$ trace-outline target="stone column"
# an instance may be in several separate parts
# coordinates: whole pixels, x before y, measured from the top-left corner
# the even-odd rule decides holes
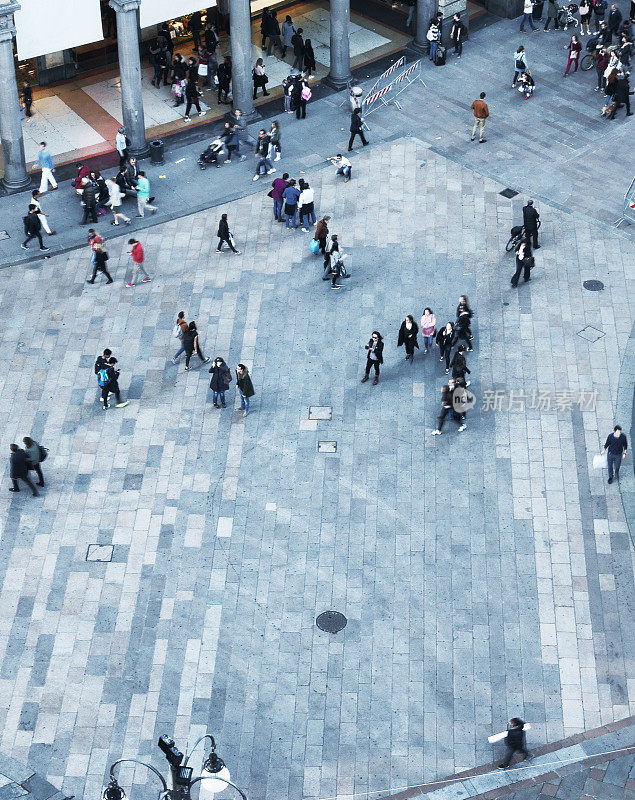
[[[424,53],[428,52],[428,42],[426,37],[428,29],[429,22],[436,12],[436,0],[417,0],[416,17],[416,32],[412,47],[420,53]]]
[[[253,102],[252,61],[252,51],[250,0],[230,0],[229,6],[230,20],[230,40],[232,64],[232,88],[233,108],[241,110],[245,119],[253,119],[259,116],[255,110]]]
[[[138,157],[148,156],[149,149],[145,136],[145,125],[142,92],[138,24],[138,10],[141,0],[110,0],[109,5],[116,13],[118,54],[122,100],[123,123],[131,143],[129,150],[131,155]]]
[[[330,0],[330,70],[326,80],[328,84],[336,88],[343,88],[351,78],[350,63],[350,47],[349,32],[350,10],[350,0]]]
[[[13,49],[13,38],[15,34],[15,28],[13,24],[13,14],[21,7],[13,0],[5,1],[0,4],[0,135],[5,174],[2,183],[7,192],[18,192],[28,187],[32,181],[26,170],[22,123],[15,73]]]

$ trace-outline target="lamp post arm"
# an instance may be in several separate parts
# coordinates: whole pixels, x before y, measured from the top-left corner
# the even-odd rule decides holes
[[[187,766],[189,759],[198,745],[206,739],[208,739],[211,741],[212,749],[215,749],[215,740],[211,734],[205,734],[196,741],[189,754],[187,754],[184,761],[183,766]]]
[[[123,763],[134,763],[145,767],[153,772],[160,779],[164,792],[168,792],[167,784],[161,773],[156,768],[149,764],[133,758],[118,759],[110,766],[110,775],[111,779],[115,779],[114,771],[117,766]]]
[[[246,794],[237,786],[232,782],[216,775],[214,775],[213,778],[215,780],[219,780],[232,787],[238,792],[243,800],[248,800]],[[190,789],[196,783],[208,779],[208,776],[200,776],[191,781],[190,785]]]

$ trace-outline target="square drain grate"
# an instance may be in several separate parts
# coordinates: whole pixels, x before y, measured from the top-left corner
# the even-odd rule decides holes
[[[510,188],[507,188],[498,193],[502,196],[508,199],[510,199],[518,195],[518,192]]]
[[[333,454],[337,452],[337,441],[318,441],[317,446],[317,452],[325,454]]]
[[[592,326],[588,325],[577,333],[582,338],[590,342],[594,342],[605,336],[604,332]]]
[[[111,562],[114,549],[114,545],[89,544],[85,560],[89,562]]]
[[[330,421],[332,418],[332,407],[328,406],[309,406],[309,411],[308,420],[326,420]]]

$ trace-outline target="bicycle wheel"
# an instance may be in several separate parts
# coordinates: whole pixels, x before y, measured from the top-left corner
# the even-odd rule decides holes
[[[516,242],[516,237],[511,236],[509,240],[506,245],[506,252],[511,252],[514,248],[515,250]]]
[[[580,65],[581,70],[587,71],[591,69],[594,65],[595,60],[592,54],[586,54],[582,59]]]

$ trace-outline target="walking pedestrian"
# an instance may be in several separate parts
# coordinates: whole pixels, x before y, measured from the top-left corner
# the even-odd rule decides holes
[[[115,146],[119,156],[119,166],[120,170],[125,165],[128,158],[128,154],[129,140],[127,136],[125,127],[120,127],[115,138]]]
[[[93,264],[93,270],[92,277],[86,281],[91,284],[95,283],[97,272],[101,270],[107,279],[107,284],[113,283],[113,280],[107,269],[106,264],[109,257],[107,252],[103,248],[102,244],[95,244],[93,248],[94,253]]]
[[[445,372],[449,374],[451,352],[454,339],[454,324],[449,320],[444,327],[439,330],[436,336],[436,343],[440,349],[440,361],[443,362],[445,360],[446,367]]]
[[[37,214],[42,226],[48,235],[55,235],[57,231],[51,230],[47,220],[49,216],[42,209],[41,204],[39,199],[40,195],[38,189],[34,189],[31,194],[31,204],[35,205],[37,210]]]
[[[233,112],[234,124],[239,141],[239,143],[245,143],[250,149],[254,150],[256,145],[255,140],[249,134],[247,128],[247,124],[240,109],[235,109]],[[242,156],[240,160],[244,160]],[[230,114],[231,119],[232,114]]]
[[[346,278],[350,277],[345,268],[344,261],[348,256],[343,251],[340,246],[336,236],[332,236],[333,242],[329,257],[329,273],[326,277],[331,276],[331,289],[340,290],[341,286],[338,282],[338,278],[342,277]]]
[[[120,372],[116,367],[117,363],[117,359],[112,356],[108,360],[107,366],[103,366],[97,373],[98,383],[102,390],[102,401],[104,410],[109,408],[108,399],[109,393],[114,393],[116,400],[116,408],[126,407],[130,401],[122,401],[118,380]]]
[[[39,151],[34,166],[39,166],[42,174],[39,190],[39,194],[44,194],[48,189],[49,182],[51,186],[51,191],[57,190],[58,186],[54,176],[55,168],[51,154],[47,149],[47,143],[43,140],[39,145]]]
[[[183,342],[185,336],[189,328],[188,324],[185,319],[185,312],[181,311],[178,314],[174,329],[174,337],[180,341],[180,346],[172,359],[172,363],[176,364],[180,356],[185,350]]]
[[[202,363],[209,363],[210,359],[205,357],[202,351],[200,343],[199,334],[196,324],[193,320],[187,327],[187,331],[184,333],[182,341],[182,348],[186,355],[185,370],[189,371],[190,367],[189,366],[191,357],[195,351]]]
[[[455,13],[453,16],[453,22],[450,33],[450,39],[454,44],[454,52],[458,59],[461,57],[463,44],[467,31],[466,26],[461,21],[460,13]]]
[[[189,21],[189,29],[192,35],[193,45],[194,51],[197,51],[200,44],[201,32],[203,27],[202,23],[201,12],[196,10],[192,15]]]
[[[29,241],[34,238],[38,239],[41,251],[47,251],[51,248],[44,246],[41,234],[41,223],[37,211],[37,206],[31,203],[28,208],[28,214],[23,219],[25,239],[21,246],[22,249],[27,250]]]
[[[137,240],[133,238],[128,240],[128,244],[131,245],[131,250],[127,253],[132,256],[134,267],[131,281],[125,284],[127,288],[131,288],[135,286],[140,271],[144,276],[141,282],[150,282],[151,279],[144,267],[144,250],[142,244]]]
[[[269,147],[269,155],[270,161],[275,152],[275,154],[273,161],[279,161],[281,157],[281,136],[280,127],[278,121],[274,120],[271,125],[271,129],[268,135],[270,144]]]
[[[472,350],[471,344],[472,334],[470,326],[473,313],[470,308],[465,296],[460,297],[456,313],[456,319],[454,331],[453,345],[456,345],[461,340],[465,341],[469,351]]]
[[[87,240],[91,250],[91,254],[90,263],[92,269],[94,267],[95,257],[95,246],[103,244],[103,239],[94,228],[89,228]]]
[[[607,453],[607,461],[609,474],[608,479],[609,484],[613,483],[613,478],[619,481],[619,473],[621,462],[626,458],[627,448],[627,439],[620,425],[616,425],[612,434],[607,437],[604,447],[601,452],[601,454]]]
[[[295,229],[297,227],[296,220],[298,201],[299,203],[300,192],[296,186],[296,182],[295,179],[290,179],[287,187],[283,192],[283,198],[285,202],[284,211],[286,219],[286,227],[289,228],[291,227]]]
[[[261,129],[257,140],[254,155],[258,161],[255,175],[252,177],[255,182],[261,177],[261,174],[270,174],[276,171],[268,157],[270,140],[265,130]]]
[[[150,182],[146,177],[145,172],[140,170],[138,174],[137,184],[136,188],[137,192],[137,202],[138,212],[137,217],[143,218],[146,209],[150,210],[152,214],[156,213],[157,208],[149,203],[155,198],[150,198]]]
[[[262,12],[260,30],[262,37],[262,41],[261,48],[264,52],[266,45],[266,41],[268,36],[269,24],[269,19],[270,13],[268,7],[264,7]]]
[[[450,379],[446,385],[442,386],[441,391],[442,394],[441,407],[437,422],[437,429],[433,431],[431,435],[441,435],[446,417],[451,413],[453,418],[459,425],[458,432],[462,432],[466,427],[463,414],[454,410],[453,406],[454,394],[456,387],[454,379]]]
[[[417,341],[418,328],[412,315],[407,315],[400,327],[398,338],[398,347],[405,346],[406,360],[414,361],[414,348],[419,349],[418,339]]]
[[[384,347],[383,338],[378,331],[373,331],[369,341],[365,348],[367,352],[367,357],[365,373],[361,382],[363,383],[369,380],[371,367],[374,369],[375,375],[372,385],[377,385],[379,381],[380,370],[380,366],[383,362],[383,349]]]
[[[533,10],[534,4],[533,0],[524,0],[523,11],[520,28],[520,32],[525,33],[525,23],[529,21],[532,31],[538,30],[537,28],[533,23]]]
[[[112,352],[109,348],[105,348],[102,355],[97,356],[94,366],[94,372],[97,377],[99,375],[99,371],[103,369],[107,369],[108,365],[108,359],[112,356]]]
[[[122,200],[124,195],[121,191],[119,185],[112,179],[106,179],[106,185],[108,190],[109,198],[105,205],[111,209],[113,216],[112,225],[116,226],[120,224],[118,219],[122,219],[126,225],[132,224],[130,218],[128,217],[120,211]]]
[[[190,121],[190,113],[192,105],[194,105],[200,116],[204,116],[206,112],[201,110],[199,96],[199,92],[197,84],[192,79],[185,79],[186,83],[185,88],[186,107],[184,119],[185,123]]]
[[[455,381],[456,386],[463,386],[465,387],[470,385],[470,381],[466,381],[465,374],[471,374],[466,362],[465,355],[466,349],[465,345],[460,344],[458,347],[450,364],[450,368],[452,369],[452,377]]]
[[[517,288],[521,272],[523,272],[524,283],[530,281],[530,272],[533,265],[533,258],[530,245],[529,236],[526,239],[522,240],[515,251],[516,259],[516,270],[510,281],[513,288]]]
[[[282,57],[286,57],[286,52],[289,47],[293,47],[293,37],[297,31],[290,15],[286,15],[285,22],[283,22],[281,31],[282,33],[283,46]]]
[[[29,487],[32,491],[33,496],[38,496],[38,492],[28,474],[28,466],[27,457],[25,451],[19,448],[17,444],[12,443],[10,446],[10,477],[14,485],[8,489],[12,492],[21,492],[18,483],[18,479],[23,480]]]
[[[436,331],[436,317],[430,308],[426,307],[421,318],[421,333],[424,340],[424,354],[427,354],[432,347],[434,342],[434,338]]]
[[[515,88],[515,85],[522,73],[528,69],[527,60],[524,46],[520,45],[514,53],[514,72],[512,84],[512,88]]]
[[[221,217],[218,228],[217,235],[219,239],[218,245],[216,249],[217,253],[223,252],[223,243],[226,242],[234,254],[240,254],[240,251],[235,248],[234,240],[228,225],[228,216],[225,212]]]
[[[363,146],[367,146],[369,143],[366,139],[363,131],[364,119],[361,115],[361,108],[355,108],[351,115],[350,127],[349,128],[351,134],[349,140],[348,147],[348,151],[352,150],[355,137],[359,135],[362,142]]]
[[[27,469],[30,471],[35,471],[39,479],[36,485],[42,487],[44,486],[44,480],[42,470],[40,464],[46,458],[47,452],[41,445],[29,437],[24,437],[23,440],[27,463]]]
[[[317,221],[314,209],[314,191],[306,181],[304,181],[298,200],[298,211],[302,226],[303,232],[309,232],[311,226],[317,225]]]
[[[484,137],[484,129],[486,121],[489,115],[489,110],[487,105],[485,102],[486,93],[481,91],[479,98],[472,103],[471,108],[473,111],[474,117],[474,121],[471,138],[473,142],[479,129],[479,143],[483,143],[487,141]]]
[[[304,41],[304,71],[308,79],[312,78],[316,70],[316,64],[314,52],[310,38]]]
[[[222,407],[226,408],[225,394],[232,380],[231,371],[222,357],[216,357],[212,366],[209,371],[212,376],[210,382],[210,387],[213,392],[213,403],[214,407],[219,408],[218,401],[220,399]]]
[[[615,92],[613,97],[614,101],[614,106],[608,118],[609,119],[614,119],[618,109],[625,105],[626,109],[626,117],[633,115],[630,109],[630,89],[628,79],[628,73],[626,73],[617,78]]]
[[[577,36],[573,35],[569,44],[564,47],[568,52],[568,59],[566,68],[563,76],[568,76],[572,63],[574,66],[574,72],[576,72],[578,68],[578,62],[582,48]]]
[[[283,191],[287,188],[289,175],[286,171],[282,176],[282,178],[278,177],[272,183],[272,189],[269,194],[273,200],[273,209],[274,219],[279,222],[284,222],[282,211],[283,209]]]
[[[533,200],[529,199],[527,203],[523,208],[523,224],[527,237],[531,237],[533,240],[533,245],[534,249],[538,249],[541,247],[538,243],[538,232],[539,214],[535,209]]]
[[[291,41],[292,47],[293,45],[294,59],[292,69],[302,72],[304,61],[304,43],[302,35],[303,31],[303,28],[298,28],[292,37]]]
[[[244,411],[243,416],[245,417],[248,415],[250,406],[250,398],[254,396],[255,393],[251,379],[247,367],[241,363],[236,367],[236,376],[237,386],[241,400],[241,407]]]
[[[509,765],[515,753],[519,752],[523,754],[526,760],[530,758],[530,754],[526,748],[526,742],[524,729],[524,722],[518,717],[510,719],[507,728],[507,735],[505,739],[505,743],[507,747],[507,755],[503,761],[498,767],[498,769],[506,769]]]
[[[266,89],[266,85],[269,80],[265,70],[263,58],[258,58],[252,70],[253,92],[253,99],[255,100],[257,96],[258,88],[262,88],[263,95],[268,96],[269,94]]]
[[[558,21],[558,14],[560,10],[557,0],[548,0],[548,3],[546,19],[544,27],[544,31],[547,31],[551,22],[553,21],[554,30],[558,30],[559,26]],[[590,0],[582,0],[582,2],[587,2]]]
[[[326,215],[319,220],[315,231],[314,238],[319,244],[319,250],[324,254],[326,254],[326,244],[329,231],[328,224],[330,220],[330,216]]]
[[[22,85],[21,96],[22,102],[24,107],[25,115],[29,119],[32,115],[31,108],[33,101],[32,93],[32,89],[28,82],[24,81]]]
[[[273,9],[270,13],[267,26],[269,41],[267,52],[269,58],[272,54],[273,46],[276,45],[284,56],[284,47],[281,38],[281,31],[279,23],[277,19],[277,12]]]

